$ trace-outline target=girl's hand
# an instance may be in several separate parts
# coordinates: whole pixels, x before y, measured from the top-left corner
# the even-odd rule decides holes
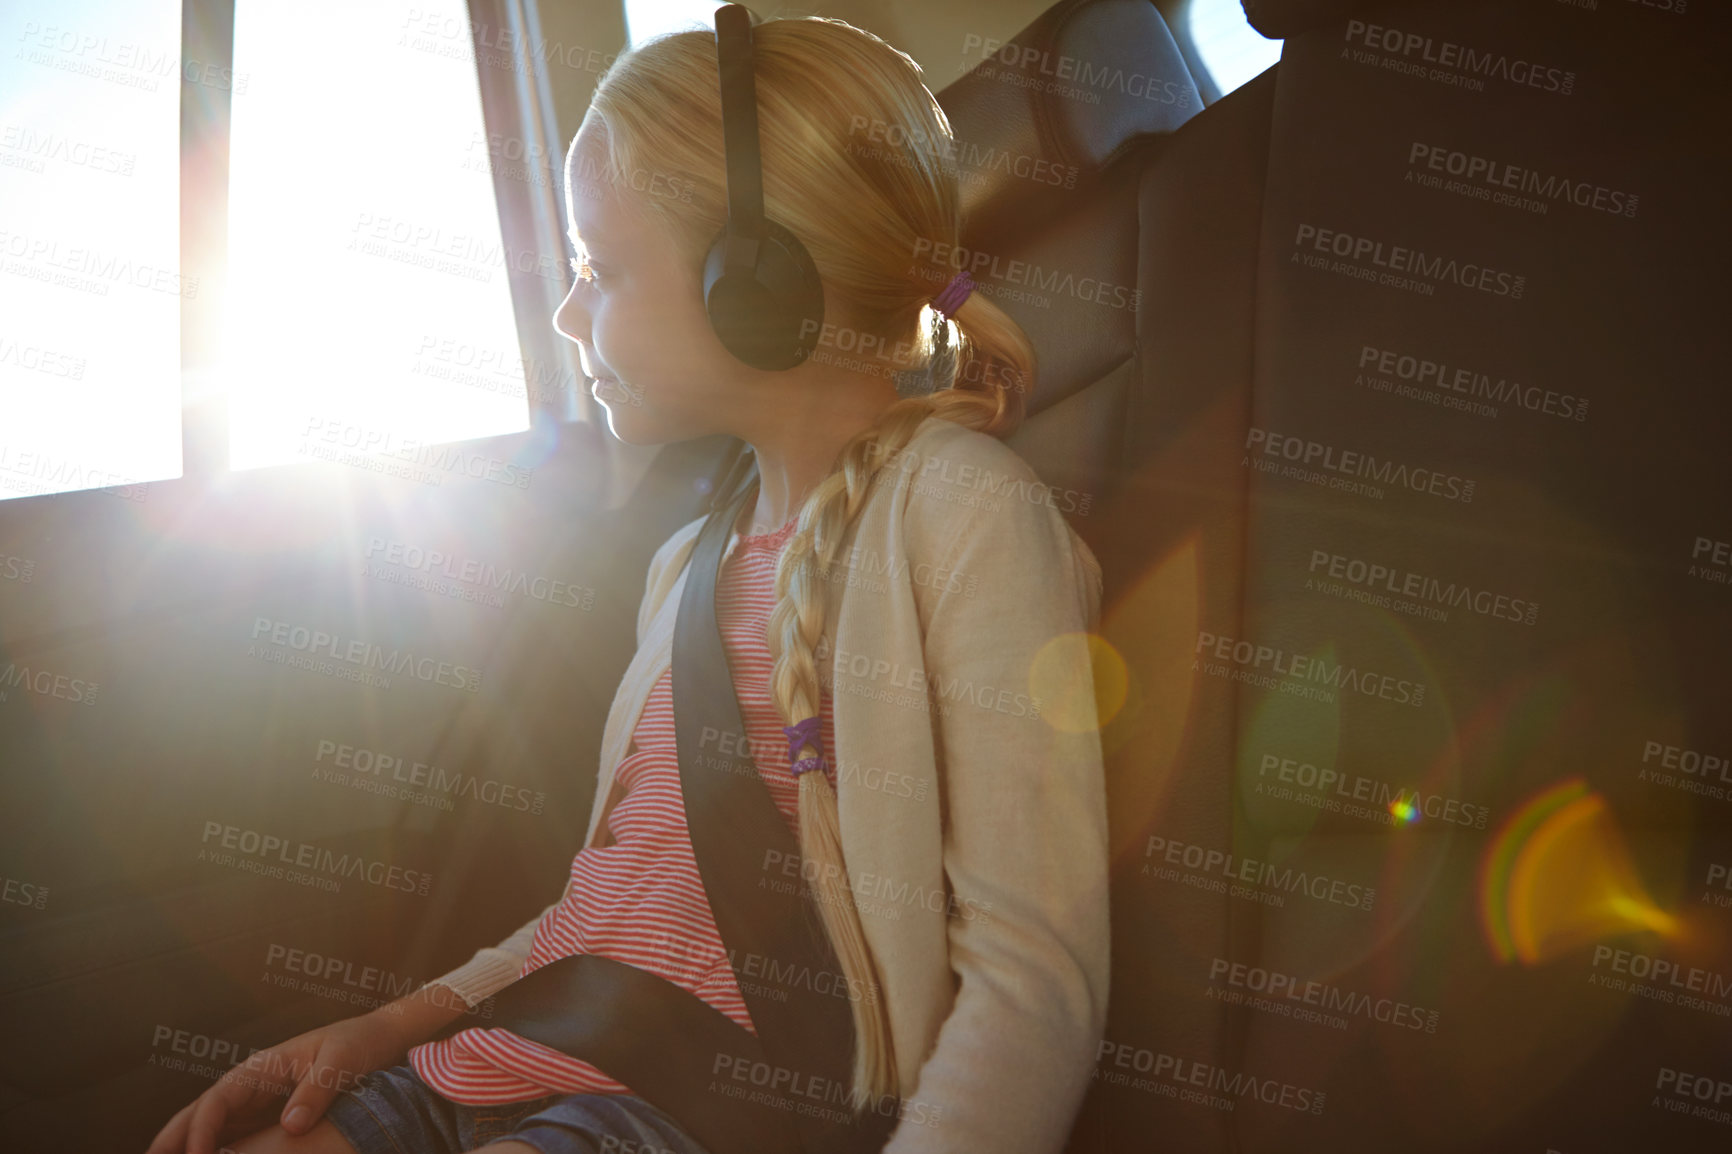
[[[287,1134],[302,1135],[315,1125],[338,1093],[353,1087],[363,1075],[400,1059],[410,1044],[405,1015],[377,1011],[322,1026],[247,1057],[170,1120],[158,1134],[145,1154],[216,1154],[217,1144],[247,1136],[268,1125],[271,1111],[288,1094],[280,1121]]]

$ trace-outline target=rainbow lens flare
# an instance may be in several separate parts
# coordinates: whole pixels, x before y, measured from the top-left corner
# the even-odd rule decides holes
[[[1680,920],[1658,907],[1643,886],[1615,820],[1602,795],[1590,790],[1583,778],[1569,778],[1528,800],[1507,820],[1492,841],[1481,866],[1480,909],[1482,925],[1494,954],[1503,962],[1518,960],[1529,965],[1545,961],[1584,944],[1622,933],[1653,932],[1672,937],[1680,932]]]

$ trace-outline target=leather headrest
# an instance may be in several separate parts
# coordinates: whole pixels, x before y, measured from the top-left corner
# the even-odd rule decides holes
[[[1062,0],[1007,43],[972,34],[965,38],[964,51],[973,69],[937,95],[955,133],[964,220],[970,233],[1037,212],[1059,201],[1064,191],[1085,184],[1142,136],[1172,131],[1203,107],[1196,86],[1161,15],[1148,0]]]

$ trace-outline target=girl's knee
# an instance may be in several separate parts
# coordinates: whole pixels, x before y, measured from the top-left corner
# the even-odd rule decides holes
[[[238,1142],[219,1144],[216,1154],[358,1154],[355,1147],[325,1118],[321,1118],[311,1130],[301,1135],[290,1135],[277,1123]]]

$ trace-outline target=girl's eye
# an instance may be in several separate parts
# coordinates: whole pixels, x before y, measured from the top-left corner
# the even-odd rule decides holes
[[[572,257],[569,262],[574,273],[580,281],[591,284],[596,284],[605,278],[605,274],[594,269],[586,258],[580,258]]]

